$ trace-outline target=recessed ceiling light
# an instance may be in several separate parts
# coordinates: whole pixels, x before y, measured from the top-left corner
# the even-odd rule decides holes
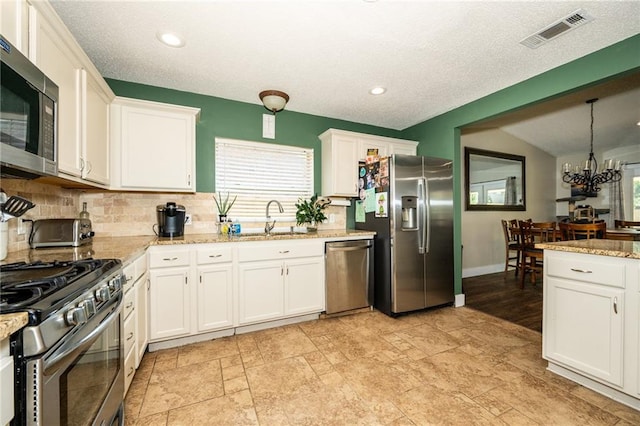
[[[174,33],[168,32],[158,32],[157,37],[161,42],[171,47],[184,47],[185,43],[184,39],[180,36]]]
[[[373,87],[369,92],[370,94],[375,95],[380,95],[386,92],[386,88],[382,87]]]

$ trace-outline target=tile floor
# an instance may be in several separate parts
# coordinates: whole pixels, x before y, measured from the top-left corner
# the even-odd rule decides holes
[[[125,403],[126,425],[413,425],[436,424],[585,425],[640,425],[640,413],[546,371],[541,355],[541,337],[539,333],[463,306],[413,314],[394,319],[375,311],[309,322],[204,342],[146,354],[130,388]]]

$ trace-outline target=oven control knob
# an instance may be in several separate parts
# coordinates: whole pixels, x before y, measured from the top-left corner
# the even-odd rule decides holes
[[[109,286],[105,284],[97,289],[96,292],[96,298],[98,302],[104,302],[108,301],[111,297],[111,294],[109,290]]]
[[[86,316],[88,319],[96,313],[96,307],[95,300],[91,297],[80,302],[78,306],[83,308],[85,310]]]
[[[114,292],[121,290],[122,285],[120,276],[116,276],[118,277],[115,277],[109,281],[109,287],[113,293]]]
[[[84,308],[80,306],[69,309],[66,313],[65,319],[68,325],[74,326],[75,325],[84,324],[87,320],[86,312]]]

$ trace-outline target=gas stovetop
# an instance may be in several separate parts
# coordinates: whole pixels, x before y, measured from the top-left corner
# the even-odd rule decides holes
[[[4,265],[0,266],[0,313],[29,312],[29,325],[37,324],[85,292],[89,291],[102,276],[108,274],[115,268],[119,268],[121,263],[115,259],[86,259],[88,260],[26,263],[22,262]]]

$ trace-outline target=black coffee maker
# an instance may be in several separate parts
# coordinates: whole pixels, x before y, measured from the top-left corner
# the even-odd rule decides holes
[[[158,232],[158,236],[163,237],[179,237],[184,235],[185,213],[185,207],[181,205],[178,205],[174,202],[167,202],[166,205],[158,205],[157,208]]]

